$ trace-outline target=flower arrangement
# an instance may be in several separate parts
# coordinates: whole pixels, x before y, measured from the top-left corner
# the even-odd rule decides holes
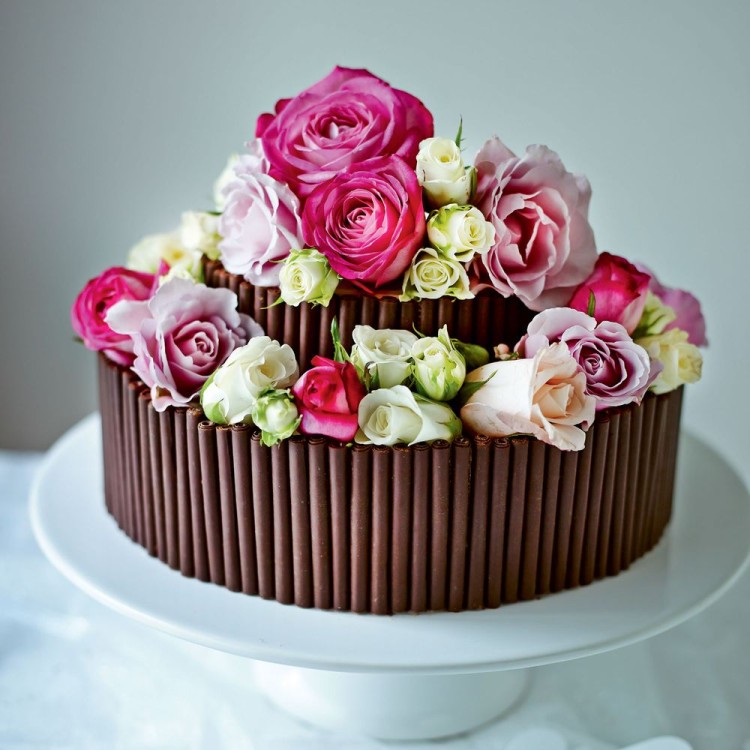
[[[129,253],[126,267],[111,268],[87,283],[71,308],[72,327],[85,345],[134,372],[150,390],[156,410],[200,403],[207,419],[219,424],[254,424],[268,446],[298,434],[381,445],[453,439],[462,432],[492,436],[528,434],[564,450],[582,450],[586,431],[601,410],[641,401],[647,392],[663,393],[700,378],[705,324],[698,301],[688,292],[663,286],[650,270],[611,253],[598,253],[587,213],[592,189],[585,177],[568,172],[557,154],[544,146],[530,146],[520,158],[495,136],[482,145],[472,165],[464,162],[461,125],[456,138],[435,137],[432,116],[421,101],[363,70],[336,68],[325,79],[258,118],[254,137],[242,155],[233,155],[215,184],[212,210],[185,212],[177,230],[144,238]],[[497,342],[494,352],[454,338],[445,326],[433,337],[416,331],[354,326],[351,347],[344,348],[333,320],[334,358],[315,356],[310,369],[301,373],[293,348],[269,337],[253,319],[238,311],[237,294],[203,284],[203,259],[220,260],[225,269],[258,286],[279,286],[279,304],[328,306],[340,286],[367,295],[411,300],[453,298],[467,301],[482,291],[519,299],[535,314],[521,340]]]

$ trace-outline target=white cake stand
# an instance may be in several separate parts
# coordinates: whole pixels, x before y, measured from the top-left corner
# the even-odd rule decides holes
[[[448,736],[471,729],[507,711],[523,694],[529,667],[581,657],[624,646],[667,630],[707,607],[729,588],[747,564],[750,541],[750,502],[741,480],[718,454],[692,436],[682,436],[675,515],[665,540],[624,574],[575,590],[490,611],[384,617],[302,609],[231,592],[223,588],[183,577],[149,555],[119,531],[103,504],[98,417],[91,416],[69,431],[50,451],[36,479],[31,498],[31,517],[36,538],[48,558],[64,575],[97,600],[136,620],[187,640],[254,660],[257,683],[275,703],[299,717],[323,727],[354,731],[385,739],[415,739]],[[237,665],[250,673],[251,662],[242,659]]]

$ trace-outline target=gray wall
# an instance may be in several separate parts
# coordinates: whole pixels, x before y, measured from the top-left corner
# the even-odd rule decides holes
[[[183,209],[206,206],[212,181],[227,156],[252,134],[256,114],[325,75],[335,63],[365,67],[422,98],[435,114],[438,133],[452,135],[462,114],[470,151],[495,131],[515,150],[540,141],[558,150],[569,168],[588,174],[594,189],[592,217],[600,248],[648,261],[670,283],[692,288],[704,302],[711,340],[703,383],[689,390],[686,422],[741,463],[750,445],[739,423],[750,418],[745,392],[750,365],[748,325],[748,253],[750,62],[746,37],[750,22],[749,3],[569,0],[565,2],[335,1],[189,3],[183,2],[3,2],[0,9],[0,211],[2,266],[0,281],[3,411],[0,445],[13,448],[42,448],[95,406],[94,358],[72,342],[67,309],[85,279],[122,260],[128,247],[143,234],[171,227]]]

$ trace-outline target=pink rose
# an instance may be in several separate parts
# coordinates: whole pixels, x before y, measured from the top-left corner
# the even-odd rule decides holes
[[[321,184],[310,195],[305,205],[302,218],[304,239],[309,247],[315,247],[326,256],[333,270],[346,279],[380,286],[400,276],[407,268],[418,249],[422,247],[425,230],[425,218],[420,187],[415,172],[399,156],[379,158],[349,167],[327,182]]]
[[[558,341],[565,343],[585,374],[587,392],[595,398],[597,410],[640,401],[650,385],[650,359],[645,349],[634,342],[623,326],[617,323],[607,321],[597,324],[595,319],[582,312],[568,308],[552,308],[541,312],[530,322],[527,333],[517,347],[524,357],[532,357],[539,351]]]
[[[674,310],[676,316],[675,320],[665,326],[665,330],[678,329],[685,331],[688,335],[688,342],[702,348],[708,345],[706,334],[706,325],[699,300],[690,292],[676,288],[665,287],[650,270],[642,264],[637,264],[639,270],[651,276],[650,289],[663,303]]]
[[[588,222],[588,211],[591,189],[585,177],[568,173],[556,153],[543,146],[529,146],[522,158],[516,156],[496,137],[485,143],[475,159],[478,178],[475,203],[495,228],[496,240],[491,249],[472,265],[479,277],[473,289],[492,287],[505,296],[517,295],[532,311],[565,304],[573,291],[590,273],[596,261],[596,249],[593,232]]]
[[[306,198],[317,184],[329,179],[349,166],[380,156],[399,155],[414,167],[420,141],[433,135],[433,117],[420,100],[405,92],[396,89],[367,71],[336,67],[328,76],[292,99],[283,99],[277,102],[275,114],[263,114],[258,119],[255,135],[261,138],[264,152],[270,164],[270,175],[287,184],[302,198]]]
[[[464,427],[476,434],[499,437],[517,434],[529,434],[562,450],[581,450],[585,443],[585,429],[593,422],[595,414],[595,398],[586,393],[586,377],[564,343],[556,343],[537,351],[533,358],[511,360],[489,363],[467,374],[466,383],[486,381],[467,401],[460,414]]]
[[[155,408],[161,412],[169,405],[184,406],[197,396],[205,382],[235,349],[246,344],[251,337],[264,334],[262,328],[248,316],[237,312],[237,295],[226,289],[212,288],[176,277],[162,284],[149,301],[124,301],[112,306],[106,320],[116,332],[132,337],[135,358],[132,368],[145,384],[150,387]]]
[[[255,286],[278,286],[280,266],[279,261],[287,257],[291,249],[302,247],[301,228],[299,214],[299,201],[289,188],[267,175],[256,171],[252,158],[248,157],[245,161],[240,160],[235,170],[236,179],[227,185],[223,193],[225,197],[224,210],[219,221],[219,233],[223,238],[219,245],[223,265],[229,272],[242,275]]]
[[[310,435],[324,435],[346,442],[353,440],[358,428],[358,407],[366,392],[360,381],[355,367],[350,362],[342,363],[316,355],[312,360],[313,368],[307,371],[295,384],[292,390],[298,410],[301,415],[300,433]]]
[[[96,351],[101,351],[111,360],[122,366],[129,367],[133,361],[133,342],[129,336],[113,331],[106,319],[107,313],[113,305],[122,300],[145,300],[150,297],[156,281],[156,276],[120,267],[112,267],[88,282],[75,300],[70,313],[72,327],[87,348]]]
[[[576,290],[568,303],[569,307],[582,311],[588,311],[590,297],[593,292],[594,299],[594,316],[597,321],[610,321],[622,324],[628,333],[632,333],[638,325],[646,302],[650,279],[649,275],[638,270],[638,268],[623,258],[609,253],[602,253],[598,258],[593,272]]]

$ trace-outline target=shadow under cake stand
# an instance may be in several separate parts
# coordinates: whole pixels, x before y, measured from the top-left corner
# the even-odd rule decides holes
[[[453,613],[383,616],[303,609],[232,592],[218,586],[183,577],[127,538],[108,514],[103,501],[99,418],[93,414],[71,429],[51,448],[36,478],[31,497],[31,517],[35,535],[46,556],[68,578],[95,599],[149,626],[204,646],[238,655],[237,669],[254,673],[257,685],[276,705],[309,722],[326,728],[352,731],[384,739],[423,739],[457,735],[498,717],[520,699],[528,682],[528,668],[604,652],[656,635],[686,620],[718,599],[744,571],[750,554],[750,499],[741,479],[716,452],[688,433],[682,436],[673,520],[661,543],[626,572],[579,589],[492,610]]]

